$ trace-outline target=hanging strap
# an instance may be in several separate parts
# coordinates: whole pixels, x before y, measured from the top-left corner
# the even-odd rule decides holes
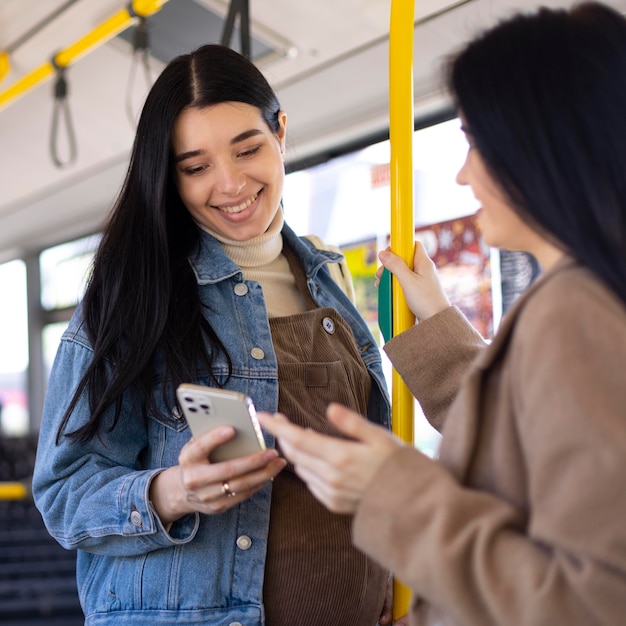
[[[62,168],[74,162],[77,156],[77,145],[67,98],[68,94],[68,87],[65,75],[65,68],[58,65],[53,57],[51,62],[56,71],[56,79],[54,87],[54,102],[50,141],[50,150],[52,161],[58,168]],[[58,135],[59,119],[63,114],[66,129],[69,148],[69,156],[67,160],[63,161],[59,158],[58,151]]]
[[[150,49],[150,33],[148,20],[144,17],[140,17],[138,25],[134,29],[132,38],[133,52],[126,90],[126,113],[129,121],[132,127],[136,128],[136,116],[133,105],[133,96],[138,65],[141,64],[147,89],[149,91],[153,82],[149,63]]]

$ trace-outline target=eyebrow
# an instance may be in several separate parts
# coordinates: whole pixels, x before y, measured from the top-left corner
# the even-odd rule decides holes
[[[231,139],[230,144],[231,146],[246,140],[252,137],[263,134],[261,130],[257,129],[250,129],[239,134]],[[176,164],[187,159],[201,155],[205,151],[201,150],[195,150],[182,153],[175,156],[174,161]]]

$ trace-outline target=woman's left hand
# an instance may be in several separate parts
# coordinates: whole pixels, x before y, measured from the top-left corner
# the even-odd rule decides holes
[[[382,427],[371,423],[367,419],[339,404],[330,404],[327,410],[327,418],[337,429],[352,440],[346,440],[324,435],[309,429],[304,429],[290,423],[285,416],[278,414],[258,413],[262,427],[276,436],[287,459],[293,463],[296,471],[316,498],[334,513],[355,513],[367,487],[389,457],[404,444]]]

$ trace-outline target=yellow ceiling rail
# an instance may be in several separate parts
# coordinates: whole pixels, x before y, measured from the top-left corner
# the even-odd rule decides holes
[[[412,148],[414,124],[413,73],[414,0],[392,0],[391,5],[389,54],[390,128],[391,249],[402,258],[412,269],[413,265],[414,237],[413,182],[413,155]],[[392,418],[393,432],[407,443],[413,443],[413,397],[395,368],[392,373]],[[407,304],[397,278],[393,275],[392,303],[392,335],[396,336],[413,325],[415,319]],[[411,591],[399,580],[394,577],[393,621],[408,613],[410,603]]]
[[[2,51],[4,52],[0,52],[0,81],[2,81],[6,75],[10,72],[11,67],[10,64],[10,60],[8,52]]]
[[[6,46],[0,53],[0,82],[9,74],[11,69],[10,60],[10,55],[17,49],[30,40],[49,24],[68,9],[79,0],[66,0],[63,4],[57,7],[50,13],[45,16],[28,30]]]
[[[51,55],[50,59],[34,70],[27,74],[4,91],[0,93],[0,110],[8,105],[37,85],[54,74],[56,67],[64,68],[69,66],[80,58],[127,28],[141,18],[147,17],[159,11],[168,0],[133,0],[127,6],[116,13],[97,26],[90,32],[66,48]],[[0,80],[3,71],[7,72],[10,68],[8,56],[4,59],[0,54]]]

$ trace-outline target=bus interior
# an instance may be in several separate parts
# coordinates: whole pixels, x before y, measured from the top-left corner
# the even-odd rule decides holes
[[[73,562],[40,536],[41,521],[27,495],[48,374],[61,335],[81,296],[99,233],[124,179],[138,115],[152,81],[172,58],[206,43],[223,43],[249,55],[273,86],[288,117],[284,206],[286,220],[299,235],[313,234],[342,249],[353,274],[360,311],[378,334],[374,273],[377,267],[376,252],[390,242],[389,56],[391,0],[164,0],[144,3],[121,0],[0,0],[0,291],[0,482],[25,484],[23,495],[0,497],[0,613],[16,624],[82,624],[71,577]],[[570,4],[559,0],[415,0],[412,46],[414,131],[413,135],[414,233],[424,241],[440,267],[455,300],[486,338],[492,335],[506,306],[536,277],[537,265],[523,254],[503,258],[482,244],[472,217],[477,205],[469,190],[456,186],[454,178],[467,149],[457,116],[442,79],[446,59],[474,34],[519,10]],[[421,420],[416,406],[415,444],[429,454],[436,453],[437,435]],[[151,14],[140,20],[132,7],[152,6]],[[626,0],[609,0],[617,9],[626,10]],[[22,541],[17,530],[36,529]],[[114,29],[110,20],[125,15]],[[59,59],[71,60],[60,68]]]

